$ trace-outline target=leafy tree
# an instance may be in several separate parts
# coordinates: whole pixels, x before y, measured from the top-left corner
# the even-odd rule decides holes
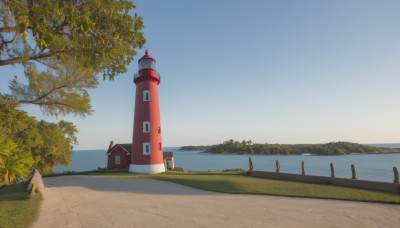
[[[38,145],[43,143],[41,136],[37,128],[37,121],[32,117],[28,116],[26,112],[21,111],[14,108],[7,108],[0,105],[0,126],[4,135],[10,140],[14,142],[20,146],[23,150],[32,148]]]
[[[106,0],[102,1],[92,0],[56,0],[52,1],[40,0],[5,0],[0,3],[0,66],[18,64],[22,64],[29,83],[27,85],[21,84],[15,79],[10,83],[11,94],[0,94],[0,104],[10,106],[21,104],[38,104],[47,114],[77,114],[83,116],[91,112],[87,90],[97,86],[97,79],[95,75],[101,73],[104,79],[112,79],[117,75],[127,71],[126,67],[133,59],[136,54],[135,48],[141,48],[145,42],[142,32],[143,26],[142,18],[136,14],[131,15],[135,5],[127,0]],[[39,67],[47,70],[39,71]]]
[[[66,166],[70,165],[73,148],[71,144],[76,144],[76,139],[75,134],[78,130],[72,124],[68,122],[62,121],[58,124],[48,123],[44,121],[40,121],[38,124],[38,129],[43,139],[43,143],[32,149],[32,153],[34,157],[35,162],[35,166],[43,173],[51,173],[54,171],[54,167],[59,164]]]
[[[29,63],[25,64],[25,74],[28,80],[28,85],[22,84],[17,81],[17,78],[11,81],[10,88],[12,92],[12,96],[8,96],[9,100],[16,100],[21,104],[35,104],[40,106],[44,112],[54,115],[63,114],[61,115],[74,114],[83,116],[92,112],[91,108],[89,95],[87,89],[91,88],[95,88],[98,84],[95,74],[91,68],[85,68],[74,61],[65,61],[54,61],[53,68],[50,69],[44,72],[39,72],[34,64]]]
[[[2,183],[7,184],[13,183],[17,177],[24,177],[28,175],[33,163],[33,159],[30,151],[23,150],[19,149],[18,145],[11,141],[6,139],[5,133],[0,133],[0,187]]]
[[[136,14],[132,15],[135,5],[127,0],[51,0],[2,0],[0,4],[0,66],[19,64],[23,66],[27,84],[21,83],[16,77],[10,83],[10,94],[0,93],[0,126],[1,130],[0,165],[1,182],[12,183],[17,176],[21,177],[26,176],[30,169],[37,167],[44,173],[52,172],[55,165],[60,164],[66,165],[70,163],[73,145],[78,143],[75,134],[77,130],[73,124],[63,121],[57,124],[38,121],[15,108],[22,104],[37,104],[46,114],[55,115],[64,115],[71,114],[85,116],[92,112],[88,90],[97,87],[98,83],[97,75],[102,74],[103,78],[112,80],[117,75],[127,71],[126,67],[133,59],[136,54],[135,48],[141,48],[145,42],[142,32],[143,26],[142,18]]]
[[[69,165],[71,161],[72,149],[72,145],[77,144],[77,140],[75,135],[77,131],[76,127],[71,123],[65,121],[61,121],[57,124],[43,121],[38,122],[32,117],[28,116],[26,112],[21,111],[14,108],[7,108],[0,105],[0,183],[12,183],[16,177],[25,178],[33,168],[37,168],[45,174],[54,172],[54,167],[59,164],[64,165]]]

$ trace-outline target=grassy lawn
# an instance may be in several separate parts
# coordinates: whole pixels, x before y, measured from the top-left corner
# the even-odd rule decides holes
[[[38,214],[40,203],[42,199],[41,194],[36,194],[32,199],[28,199],[26,190],[27,186],[24,184],[17,184],[9,186],[0,189],[0,227],[5,228],[24,227],[28,227],[34,220]]]
[[[149,175],[145,174],[133,174],[126,172],[106,172],[93,172],[87,174],[123,178],[144,178],[168,181],[200,189],[218,192],[236,194],[258,194],[282,196],[330,199],[373,202],[385,203],[400,204],[400,194],[374,191],[328,185],[313,184],[266,179],[245,176],[243,172],[171,172],[164,174]]]
[[[91,172],[72,173],[67,175],[88,175],[109,177],[113,178],[142,179],[153,179],[173,182],[179,184],[205,190],[233,194],[257,194],[281,196],[347,200],[385,203],[400,204],[400,194],[366,190],[328,185],[323,185],[284,181],[259,178],[246,176],[244,172],[237,171],[221,172],[168,172],[164,174],[156,174],[152,175],[146,174],[133,174],[126,171],[95,171]],[[26,184],[17,184],[0,189],[0,228],[15,227],[28,227],[34,220],[38,214],[39,208],[42,198],[41,194],[37,194],[33,199],[27,199]]]

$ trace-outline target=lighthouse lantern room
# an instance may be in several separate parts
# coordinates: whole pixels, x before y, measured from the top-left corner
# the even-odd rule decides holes
[[[145,55],[138,60],[139,67],[139,71],[134,77],[134,82],[136,86],[134,121],[131,157],[131,162],[129,168],[129,172],[142,173],[158,173],[165,172],[162,147],[162,138],[158,92],[158,86],[160,83],[160,77],[155,67],[156,61],[146,50]]]

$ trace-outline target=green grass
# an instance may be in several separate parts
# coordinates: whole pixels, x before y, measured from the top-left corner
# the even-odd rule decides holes
[[[26,190],[27,186],[26,184],[17,184],[15,185],[11,185],[0,189],[0,227],[5,228],[23,227],[27,227],[34,221],[38,214],[39,209],[42,198],[41,194],[36,194],[33,198],[29,199],[28,194]]]
[[[219,171],[203,172],[168,172],[164,174],[133,174],[126,171],[92,171],[94,172],[70,173],[66,175],[89,175],[102,176],[114,178],[141,179],[153,179],[173,182],[179,184],[205,190],[225,193],[238,194],[256,194],[282,196],[330,199],[371,202],[397,204],[400,204],[400,194],[374,191],[343,187],[328,185],[323,185],[284,181],[275,180],[245,176],[245,172],[239,171],[227,171],[223,172]],[[27,227],[34,221],[38,214],[39,208],[42,198],[41,194],[37,194],[31,199],[27,199],[26,184],[17,184],[0,189],[0,227],[4,228],[11,227]]]
[[[165,174],[147,175],[149,174],[134,174],[126,172],[111,172],[104,171],[88,173],[86,174],[123,178],[131,178],[135,179],[140,178],[154,179],[168,181],[200,189],[218,192],[236,194],[257,194],[281,196],[329,199],[371,202],[400,204],[400,194],[367,190],[329,185],[314,184],[295,182],[275,180],[260,178],[245,176],[243,172],[169,172]]]

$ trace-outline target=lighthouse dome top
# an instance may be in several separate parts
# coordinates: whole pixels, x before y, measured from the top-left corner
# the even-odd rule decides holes
[[[138,60],[139,66],[139,71],[143,69],[151,69],[155,70],[155,65],[156,61],[153,57],[149,55],[148,50],[146,50],[145,53],[145,55]]]

